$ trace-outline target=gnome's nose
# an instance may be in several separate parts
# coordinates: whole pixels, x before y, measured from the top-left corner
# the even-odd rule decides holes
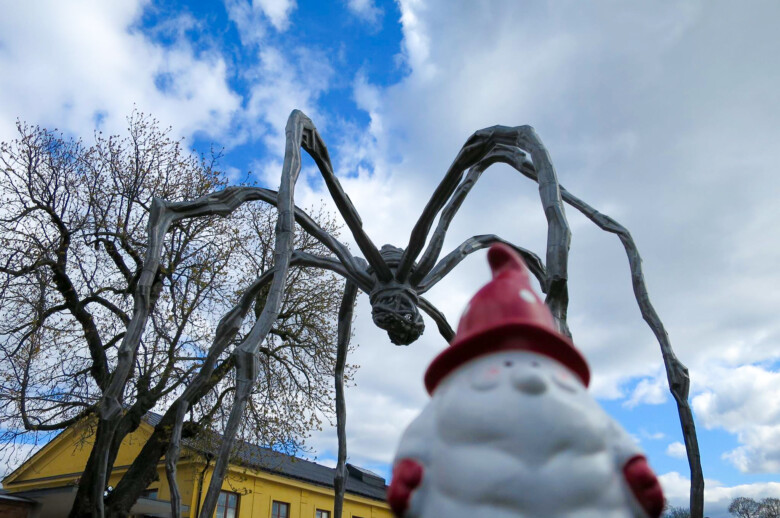
[[[511,381],[513,386],[521,392],[531,395],[538,395],[543,393],[547,390],[547,385],[544,379],[538,374],[534,372],[529,372],[520,370],[516,370],[511,373]]]

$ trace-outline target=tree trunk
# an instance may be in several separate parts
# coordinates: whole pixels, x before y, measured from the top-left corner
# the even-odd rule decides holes
[[[167,449],[175,418],[175,413],[168,412],[163,417],[126,473],[106,500],[106,516],[115,517],[125,517],[146,488],[153,482],[158,479],[158,463]]]
[[[99,469],[98,464],[100,462],[102,455],[94,446],[90,451],[90,455],[79,481],[78,489],[76,495],[73,505],[69,514],[69,518],[88,518],[94,516],[95,503],[93,499],[95,493],[93,489],[97,482]],[[102,421],[98,421],[97,430],[95,436],[106,432],[102,428],[104,425]]]

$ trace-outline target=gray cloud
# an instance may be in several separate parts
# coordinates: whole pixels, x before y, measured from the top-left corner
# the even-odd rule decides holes
[[[139,16],[141,4],[60,11],[54,7],[39,14],[32,6],[9,10],[0,22],[0,68],[8,72],[0,80],[0,132],[5,136],[16,115],[88,136],[101,109],[118,125],[135,102],[185,134],[206,130],[219,141],[262,140],[277,154],[285,119],[291,108],[303,108],[320,128],[331,128],[328,144],[342,180],[375,243],[405,246],[415,220],[460,147],[474,130],[496,124],[535,126],[551,153],[563,186],[631,229],[641,251],[651,297],[670,334],[678,356],[690,367],[697,415],[705,425],[734,432],[742,445],[727,457],[744,471],[776,470],[774,453],[761,445],[776,432],[749,411],[734,425],[724,398],[745,394],[742,403],[775,396],[779,387],[769,384],[763,397],[752,392],[740,366],[778,359],[779,247],[774,226],[780,218],[778,165],[780,69],[773,65],[780,50],[775,25],[780,9],[778,2],[668,1],[639,3],[400,1],[404,39],[400,53],[409,74],[394,86],[373,85],[360,74],[354,80],[354,100],[372,117],[368,129],[322,118],[319,95],[331,86],[332,66],[306,48],[290,55],[266,46],[255,70],[245,110],[226,82],[227,61],[215,52],[195,55],[185,40],[165,50],[127,29]],[[657,402],[662,379],[659,349],[635,306],[626,260],[620,243],[568,209],[573,232],[570,271],[570,321],[576,342],[591,362],[596,395],[643,404]],[[421,377],[432,357],[446,346],[429,320],[422,339],[408,348],[395,348],[373,324],[365,298],[358,305],[355,342],[361,345],[350,360],[362,366],[348,395],[351,455],[369,462],[390,460],[394,438],[426,400]],[[445,244],[445,252],[473,234],[494,233],[543,254],[547,229],[535,186],[504,166],[488,170],[455,219]],[[464,304],[489,277],[483,253],[476,253],[429,294],[454,326]],[[295,3],[283,2],[273,14],[260,4],[253,9],[284,30]],[[301,181],[295,196],[302,207],[316,204],[326,193]],[[257,165],[271,184],[278,182],[279,164],[272,155]],[[333,450],[335,434],[328,430],[311,438],[313,446]],[[176,87],[161,93],[154,85],[158,73],[170,73]],[[721,379],[748,384],[720,389],[709,373],[717,371]],[[636,377],[645,380],[630,394],[625,384]],[[265,34],[241,33],[252,46]],[[76,31],[87,22],[102,31]],[[231,9],[250,4],[228,1]],[[239,135],[230,125],[239,121]]]
[[[622,222],[632,232],[641,250],[651,297],[668,330],[678,355],[691,369],[694,394],[707,390],[704,375],[713,365],[728,365],[725,377],[738,365],[778,357],[776,315],[778,274],[774,268],[780,249],[771,226],[780,216],[777,201],[780,185],[774,172],[778,158],[778,104],[771,99],[780,84],[778,69],[770,66],[780,49],[773,22],[780,7],[773,2],[667,2],[640,4],[561,2],[507,2],[485,6],[468,2],[402,2],[403,52],[410,75],[386,89],[357,78],[355,96],[372,117],[376,177],[365,176],[364,183],[385,182],[406,187],[381,205],[403,207],[395,218],[372,208],[377,199],[361,199],[379,188],[351,186],[350,194],[380,243],[404,238],[413,221],[469,133],[492,124],[533,124],[551,151],[561,183],[578,196]],[[576,341],[588,356],[595,374],[594,390],[601,397],[626,397],[637,403],[658,403],[664,378],[657,344],[642,320],[633,298],[626,260],[619,240],[598,230],[569,208],[568,215],[574,231],[570,264],[571,322]],[[495,233],[543,253],[545,226],[535,187],[506,168],[496,167],[485,175],[454,222],[445,250],[475,233]],[[455,324],[460,307],[488,277],[482,256],[476,254],[430,295]],[[391,390],[408,406],[424,399],[424,392],[406,393],[412,377],[377,371],[371,364],[383,363],[383,352],[366,358],[360,376],[375,372],[361,390]],[[408,372],[421,373],[433,350],[443,348],[430,327],[423,340],[409,349]],[[645,393],[625,394],[625,382],[643,375]],[[375,336],[359,327],[357,340]],[[752,458],[761,456],[750,448],[739,451]]]
[[[772,473],[780,471],[780,402],[777,397],[780,392],[780,373],[765,369],[759,366],[748,365],[729,368],[722,367],[712,370],[700,381],[706,388],[693,399],[693,407],[701,423],[706,428],[721,428],[737,435],[741,446],[731,451],[723,453],[723,458],[728,460],[743,473]]]

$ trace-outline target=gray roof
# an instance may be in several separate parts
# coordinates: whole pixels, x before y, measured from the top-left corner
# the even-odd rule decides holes
[[[0,488],[0,502],[4,501],[11,502],[15,502],[27,504],[35,504],[35,501],[28,498],[12,494],[7,491],[7,490]]]
[[[238,446],[233,462],[244,466],[274,474],[307,482],[326,487],[333,488],[333,481],[335,469],[276,451],[270,448],[256,445],[242,441]],[[387,486],[384,478],[370,471],[347,463],[348,475],[346,485],[346,492],[374,499],[384,501],[386,496]],[[213,440],[183,441],[187,447],[206,453],[217,454],[221,441],[221,435],[213,434]],[[150,412],[145,417],[146,421],[153,426],[159,423],[162,416]]]

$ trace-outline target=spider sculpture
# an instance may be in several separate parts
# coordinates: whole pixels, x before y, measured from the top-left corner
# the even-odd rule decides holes
[[[286,127],[286,147],[279,191],[253,187],[231,187],[189,202],[170,203],[157,198],[152,207],[149,225],[149,243],[141,283],[141,295],[136,298],[133,316],[120,350],[118,371],[129,369],[132,352],[136,350],[147,318],[154,276],[158,267],[163,237],[174,220],[210,215],[227,215],[248,200],[262,200],[278,207],[274,268],[260,276],[243,295],[238,305],[221,319],[214,342],[198,375],[174,404],[175,426],[165,461],[170,488],[173,516],[180,516],[176,471],[184,415],[240,326],[261,288],[268,290],[267,300],[254,326],[235,351],[237,387],[235,397],[201,515],[212,516],[227,467],[228,458],[246,402],[258,374],[256,353],[279,313],[289,266],[320,267],[336,272],[347,280],[339,314],[336,377],[336,408],[339,445],[334,516],[340,518],[346,477],[345,409],[343,379],[354,302],[359,289],[369,295],[374,323],[387,332],[392,343],[404,346],[415,341],[425,331],[420,309],[432,318],[446,341],[455,336],[444,315],[422,296],[471,253],[501,241],[518,250],[539,282],[560,331],[570,336],[566,321],[568,299],[567,268],[570,232],[563,208],[564,201],[581,212],[601,229],[618,235],[627,253],[637,302],[643,315],[659,341],[672,395],[676,399],[691,468],[691,516],[702,516],[703,482],[693,418],[687,402],[689,382],[687,369],[675,356],[663,326],[649,301],[638,251],[628,231],[611,218],[602,214],[560,187],[549,155],[532,126],[496,126],[477,131],[466,142],[431,197],[413,229],[406,248],[385,245],[378,249],[363,229],[359,215],[333,172],[327,148],[311,120],[297,109],[290,116]],[[549,225],[545,260],[494,235],[473,236],[439,260],[448,227],[465,198],[487,167],[497,162],[506,163],[538,184],[541,201]],[[357,257],[294,204],[294,188],[301,169],[301,147],[314,159],[333,199],[364,258]],[[334,254],[330,257],[316,256],[292,249],[295,224],[318,239]],[[119,411],[118,398],[122,388],[120,380],[107,389],[100,407],[100,418],[109,426]],[[437,214],[440,218],[426,249],[422,251]]]

